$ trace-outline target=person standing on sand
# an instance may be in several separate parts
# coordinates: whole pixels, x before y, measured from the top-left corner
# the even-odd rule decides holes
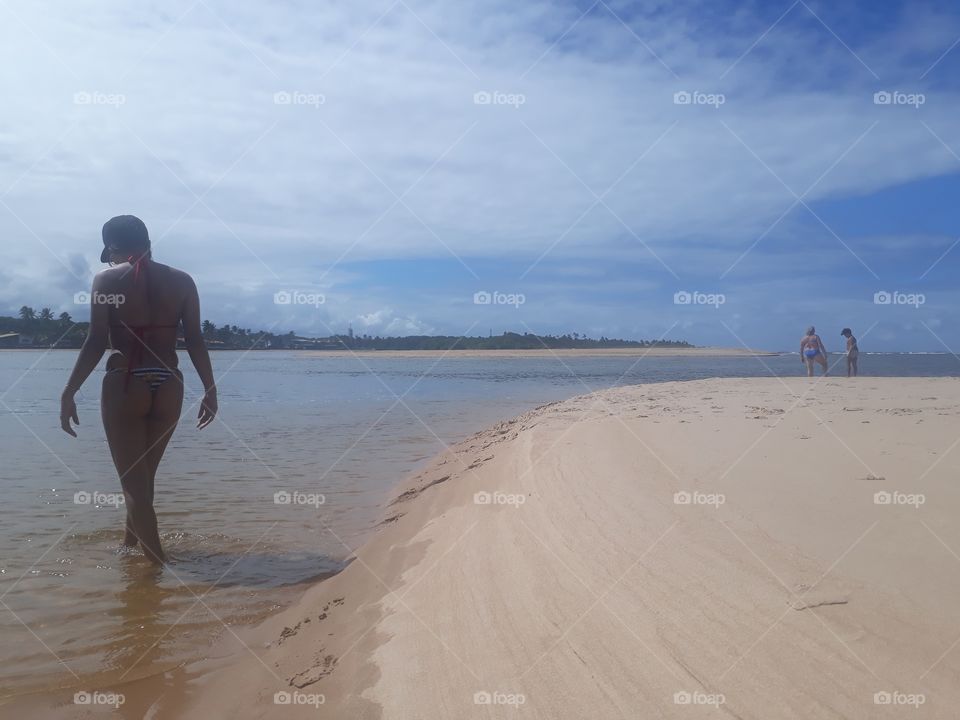
[[[850,328],[844,328],[840,334],[846,338],[847,372],[847,377],[858,376],[858,362],[859,350],[857,341]]]
[[[139,218],[128,215],[111,218],[103,227],[101,261],[112,265],[93,277],[89,331],[61,397],[60,422],[63,430],[76,438],[71,422],[79,424],[74,396],[101,359],[109,344],[114,351],[108,358],[102,385],[101,415],[110,451],[122,485],[127,513],[124,546],[133,549],[139,542],[147,558],[155,564],[165,564],[153,505],[156,470],[178,422],[183,402],[183,379],[176,352],[177,332],[182,323],[186,348],[205,390],[198,415],[197,427],[201,429],[211,424],[218,410],[217,395],[210,358],[201,331],[199,299],[195,283],[187,273],[153,261],[147,228]]]
[[[807,328],[805,336],[801,339],[800,348],[801,360],[806,364],[808,377],[813,377],[814,373],[814,361],[822,365],[824,377],[828,372],[828,368],[826,356],[826,350],[820,337],[816,334],[814,325]]]

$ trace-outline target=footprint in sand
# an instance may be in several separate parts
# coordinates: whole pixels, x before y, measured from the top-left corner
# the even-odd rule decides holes
[[[333,672],[337,661],[336,657],[328,654],[321,659],[318,658],[317,664],[295,675],[288,679],[288,683],[292,686],[301,689],[317,682],[328,675]]]
[[[845,598],[829,598],[825,599],[797,600],[792,603],[793,609],[800,611],[828,606],[843,605],[848,604],[849,600]]]

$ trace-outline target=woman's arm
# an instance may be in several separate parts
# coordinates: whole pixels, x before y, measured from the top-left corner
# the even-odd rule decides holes
[[[202,429],[212,422],[218,410],[217,391],[215,383],[209,354],[202,334],[200,309],[198,291],[191,277],[189,284],[182,319],[184,330],[184,338],[187,351],[204,387],[204,395],[198,415],[197,427]]]
[[[79,423],[74,397],[76,393],[98,364],[108,345],[109,319],[109,306],[105,303],[97,301],[103,296],[103,278],[98,274],[93,281],[91,293],[90,322],[87,336],[80,351],[73,370],[62,393],[61,400],[60,420],[62,429],[76,438],[76,433],[69,422]]]

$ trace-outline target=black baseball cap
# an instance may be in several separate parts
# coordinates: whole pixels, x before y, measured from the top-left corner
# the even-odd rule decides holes
[[[111,218],[103,225],[102,236],[104,247],[100,257],[101,262],[106,263],[110,261],[111,251],[116,250],[124,252],[129,250],[131,254],[148,249],[150,245],[149,235],[145,224],[138,217],[131,215],[122,215]]]

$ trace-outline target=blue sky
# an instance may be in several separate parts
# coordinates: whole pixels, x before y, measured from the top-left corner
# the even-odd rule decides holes
[[[640,338],[682,338],[698,344],[792,350],[806,325],[817,324],[832,349],[841,326],[853,326],[865,349],[959,351],[958,309],[960,150],[960,11],[949,3],[693,2],[372,2],[256,4],[193,0],[150,3],[55,2],[43,7],[11,0],[0,5],[0,60],[21,70],[2,79],[5,111],[0,118],[0,230],[3,234],[0,309],[44,304],[85,317],[72,300],[98,270],[99,226],[112,214],[135,213],[151,228],[157,259],[192,272],[201,287],[205,315],[215,322],[318,334],[346,329],[379,334],[538,331]],[[322,293],[324,304],[276,304],[276,292]],[[523,304],[475,304],[479,290],[523,297]]]

